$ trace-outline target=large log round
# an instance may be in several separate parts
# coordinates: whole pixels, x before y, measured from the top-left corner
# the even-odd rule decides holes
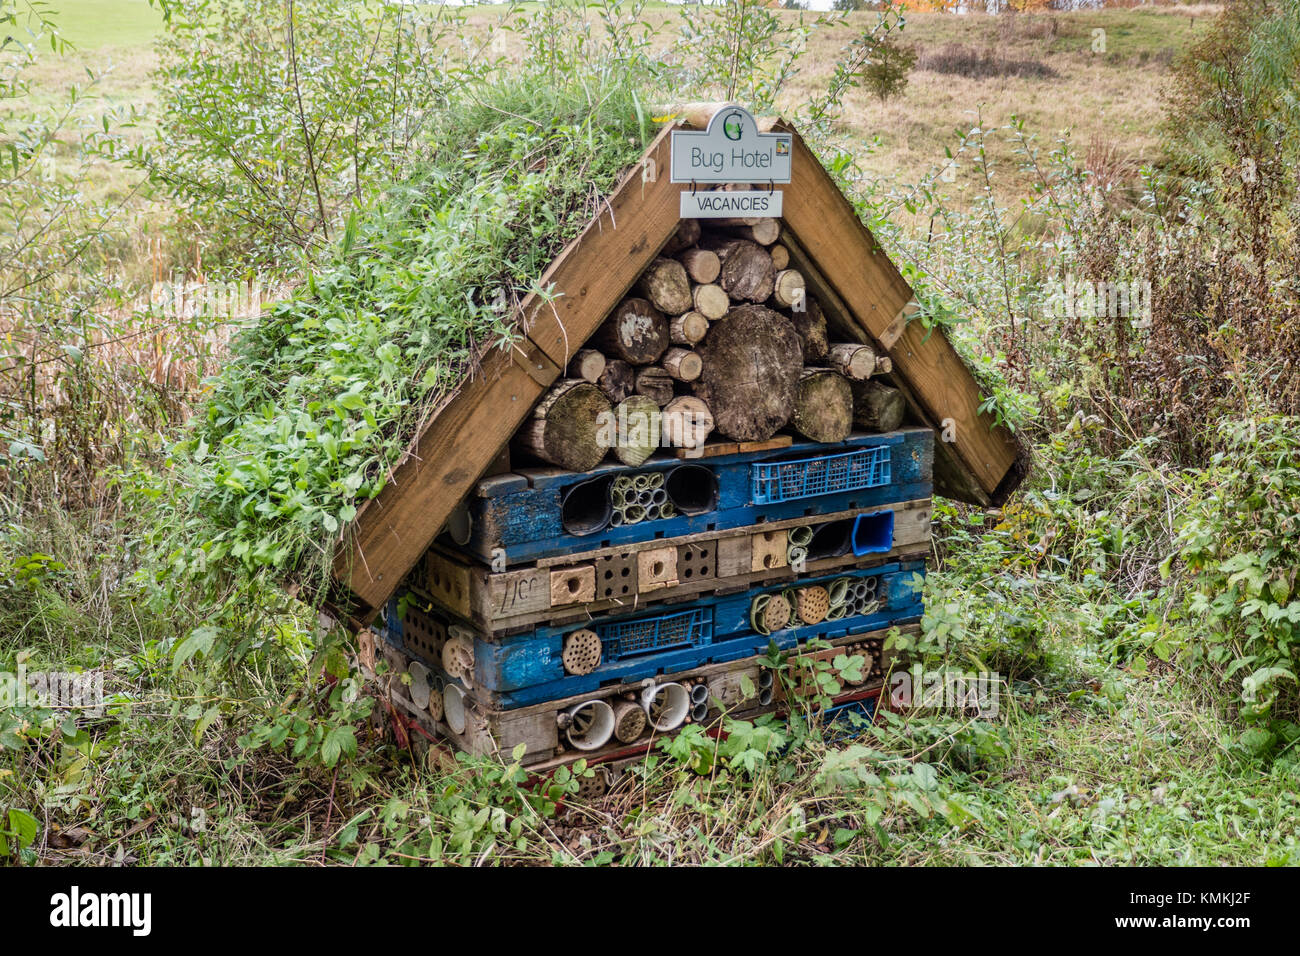
[[[537,458],[566,469],[581,472],[590,470],[600,463],[608,451],[607,433],[612,411],[610,403],[600,389],[586,381],[566,379],[553,386],[534,411],[533,417],[516,434],[516,446]]]
[[[712,239],[706,243],[702,240],[702,246],[716,252],[722,263],[718,282],[733,300],[746,300],[757,303],[765,302],[773,294],[775,274],[771,256],[764,247],[745,239],[720,240]]]
[[[769,438],[789,421],[793,408],[795,389],[803,367],[801,343],[788,318],[759,305],[743,305],[731,309],[722,321],[712,325],[708,334],[697,349],[703,361],[701,377],[695,384],[695,391],[708,405],[720,433],[736,441],[759,441]]]

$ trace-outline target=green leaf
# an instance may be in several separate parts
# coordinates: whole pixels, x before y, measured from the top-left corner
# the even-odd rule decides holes
[[[186,662],[196,654],[205,655],[209,653],[219,633],[217,627],[206,625],[194,629],[187,638],[178,644],[173,654],[173,662],[172,673],[174,677]]]
[[[8,831],[15,836],[19,849],[23,849],[32,844],[38,832],[38,823],[35,817],[26,811],[18,809],[10,809],[8,813]]]

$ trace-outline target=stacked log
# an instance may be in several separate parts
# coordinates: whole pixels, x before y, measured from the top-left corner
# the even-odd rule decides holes
[[[596,385],[579,379],[563,379],[549,390],[535,409],[532,418],[516,435],[516,448],[534,457],[572,471],[587,471],[597,466],[609,450],[603,431],[612,409],[609,401]]]
[[[855,426],[885,432],[899,427],[907,407],[901,393],[876,379],[890,370],[889,356],[867,343],[829,342],[826,315],[781,240],[780,220],[765,218],[709,220],[685,220],[588,343],[568,363],[565,379],[549,392],[517,437],[517,448],[534,457],[575,470],[587,470],[599,463],[601,451],[591,423],[603,411],[612,411],[620,430],[604,444],[623,463],[636,466],[662,445],[699,449],[712,431],[733,442],[765,441],[786,427],[814,441],[842,442]]]

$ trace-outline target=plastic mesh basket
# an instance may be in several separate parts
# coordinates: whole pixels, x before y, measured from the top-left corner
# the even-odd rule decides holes
[[[797,460],[753,463],[752,467],[753,503],[764,504],[886,485],[891,482],[891,455],[889,446],[883,445],[833,455]]]
[[[692,610],[631,621],[613,622],[598,626],[596,630],[602,642],[602,653],[606,659],[613,660],[679,646],[695,646],[711,643],[713,630],[713,608],[698,608]]]

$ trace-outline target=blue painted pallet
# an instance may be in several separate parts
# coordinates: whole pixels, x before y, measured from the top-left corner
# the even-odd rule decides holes
[[[676,459],[650,460],[638,469],[609,465],[584,473],[539,470],[485,479],[467,502],[471,524],[468,540],[458,549],[488,563],[503,552],[507,566],[565,554],[661,538],[751,526],[765,522],[861,509],[931,496],[934,435],[930,429],[910,428],[883,434],[859,434],[842,443],[797,442],[779,451],[751,452],[685,462]],[[616,526],[601,523],[611,481],[620,475],[664,475],[665,488],[674,482],[689,489],[694,498],[673,517]],[[671,498],[680,504],[687,499],[686,491]]]
[[[706,610],[712,613],[711,627],[696,635],[697,643],[663,649],[656,648],[642,656],[621,656],[603,663],[588,675],[565,675],[561,658],[564,635],[576,627],[545,627],[495,643],[480,639],[475,640],[475,695],[494,708],[508,709],[593,691],[606,684],[631,681],[762,653],[772,640],[783,650],[814,637],[833,639],[918,618],[924,612],[914,584],[915,575],[924,575],[924,562],[909,562],[849,573],[799,580],[799,587],[824,583],[843,577],[858,578],[878,577],[879,609],[873,613],[783,629],[766,636],[753,631],[749,617],[755,595],[778,593],[790,585],[765,588],[727,596],[711,596],[684,607],[663,609],[656,615],[602,616],[584,626],[595,631],[611,626]],[[440,663],[402,641],[402,623],[390,604],[384,635],[393,643],[437,668]]]
[[[836,705],[826,709],[822,714],[823,726],[823,739],[828,743],[840,743],[855,739],[860,736],[874,719],[878,702],[878,694],[872,696]]]

